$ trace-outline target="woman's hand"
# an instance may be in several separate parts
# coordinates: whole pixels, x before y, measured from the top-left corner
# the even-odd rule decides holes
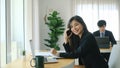
[[[54,47],[51,51],[51,52],[53,55],[57,55],[57,50],[55,50]]]
[[[66,29],[64,32],[64,40],[65,44],[68,43],[72,34],[72,31],[68,37],[67,32],[71,29]]]

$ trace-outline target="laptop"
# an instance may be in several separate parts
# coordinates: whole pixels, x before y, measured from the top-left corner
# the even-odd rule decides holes
[[[44,63],[55,63],[59,61],[55,58],[57,57],[55,56],[49,52],[35,52],[34,46],[32,44],[32,40],[30,40],[31,53],[32,53],[33,58],[35,58],[35,56],[44,56]]]
[[[109,48],[110,46],[109,37],[107,36],[103,37],[95,37],[96,40],[99,48]]]

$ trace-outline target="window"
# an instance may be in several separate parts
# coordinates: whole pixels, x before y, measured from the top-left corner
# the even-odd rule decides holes
[[[4,65],[13,61],[16,60],[16,59],[21,57],[24,49],[25,49],[24,46],[24,42],[25,44],[24,39],[24,16],[23,18],[24,14],[24,9],[23,11],[24,7],[24,3],[23,1],[25,0],[0,0],[0,63],[1,61],[0,66],[0,68],[4,66]]]
[[[23,20],[24,16],[23,18],[24,10],[23,11],[24,7],[23,9],[24,5],[23,6],[24,2],[23,1],[25,0],[11,0],[11,18],[10,16],[11,20],[11,35],[10,33],[11,37],[11,53],[12,57],[11,55],[11,61],[13,61],[22,55],[22,53],[24,49],[24,18]]]
[[[75,14],[80,15],[84,20],[87,26],[89,31],[92,32],[96,31],[98,28],[97,24],[98,20],[102,20],[100,19],[106,20],[107,24],[106,29],[112,31],[112,33],[113,33],[116,40],[120,40],[119,37],[120,39],[119,34],[119,24],[120,26],[119,21],[119,10],[118,1],[116,0],[75,0],[75,6],[74,4],[75,8]]]
[[[6,26],[5,13],[5,0],[0,0],[0,51],[1,49],[0,54],[1,54],[0,56],[0,60],[1,64],[0,62],[0,67],[6,64]]]

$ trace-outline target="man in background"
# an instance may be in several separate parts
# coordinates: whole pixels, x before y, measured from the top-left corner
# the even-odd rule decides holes
[[[105,36],[109,37],[109,41],[111,44],[109,45],[114,46],[112,45],[117,44],[112,32],[105,29],[106,27],[106,21],[104,20],[99,20],[97,24],[99,28],[100,29],[94,32],[93,33],[94,36],[97,37],[95,36],[100,37],[105,37]],[[107,61],[109,60],[109,57],[110,53],[106,53],[102,54]]]

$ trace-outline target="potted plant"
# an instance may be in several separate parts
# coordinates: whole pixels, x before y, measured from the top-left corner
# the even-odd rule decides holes
[[[62,17],[57,16],[60,14],[56,11],[52,11],[54,12],[51,12],[47,18],[47,21],[45,23],[48,27],[50,31],[49,33],[48,31],[48,34],[50,38],[48,39],[43,39],[48,43],[46,44],[45,45],[51,48],[55,48],[56,50],[60,50],[60,48],[58,44],[57,43],[59,39],[59,36],[63,34],[65,27],[64,29],[64,24],[63,19],[60,18]]]

